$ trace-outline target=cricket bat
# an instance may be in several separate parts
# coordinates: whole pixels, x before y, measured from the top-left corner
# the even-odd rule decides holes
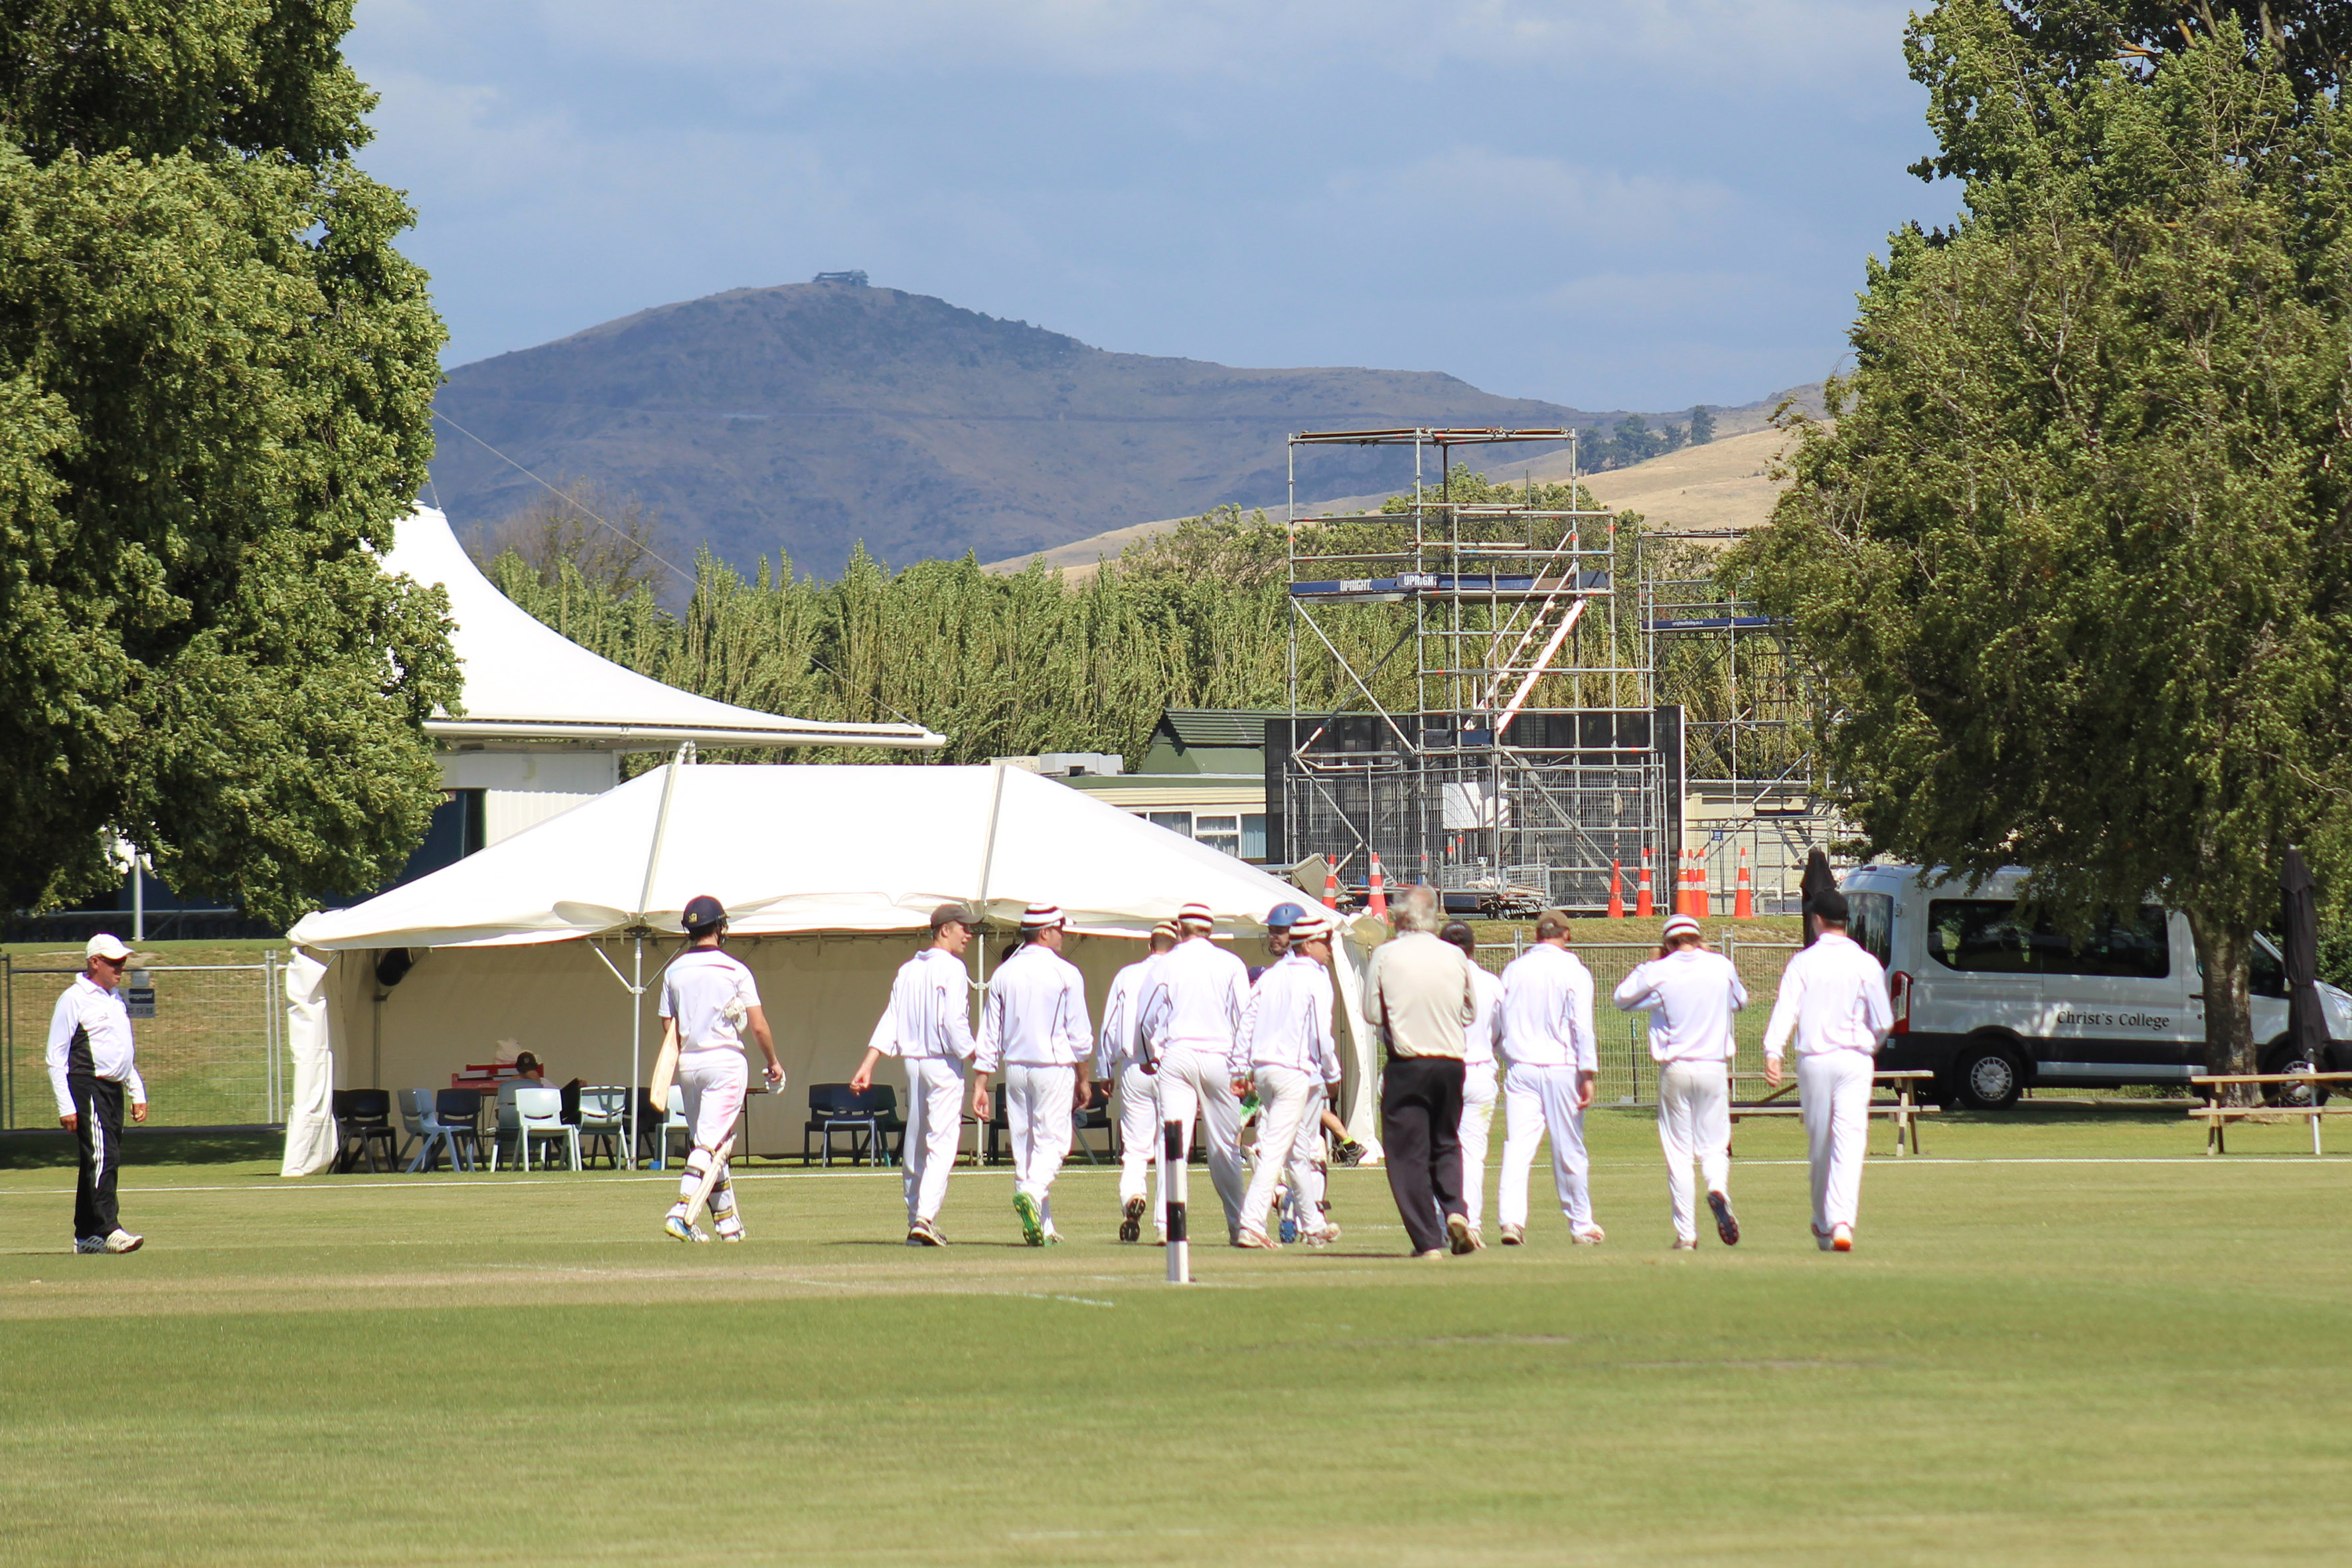
[[[679,1039],[674,1021],[667,1028],[653,1068],[647,1092],[656,1116],[667,1117],[669,1092],[674,1084],[679,1056]]]

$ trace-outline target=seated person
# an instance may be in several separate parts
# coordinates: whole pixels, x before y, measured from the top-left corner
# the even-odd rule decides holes
[[[501,1081],[496,1093],[499,1125],[509,1129],[520,1123],[514,1109],[514,1096],[519,1089],[551,1088],[546,1079],[544,1068],[533,1053],[523,1050],[514,1060],[514,1075]]]

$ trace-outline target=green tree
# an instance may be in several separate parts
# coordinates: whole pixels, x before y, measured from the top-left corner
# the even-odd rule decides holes
[[[1828,765],[1874,848],[1974,874],[2012,862],[2033,868],[2029,894],[2079,932],[2107,909],[2158,894],[2187,913],[2206,979],[2208,1067],[2244,1072],[2257,1065],[2246,997],[2250,938],[2277,912],[2276,870],[2290,842],[2302,842],[2338,905],[2352,877],[2351,544],[2346,481],[2352,132],[2331,100],[2302,92],[2287,50],[2221,14],[2156,48],[2132,46],[2124,6],[1946,0],[1915,20],[1906,47],[1943,151],[1922,170],[1964,180],[1966,210],[1949,233],[1901,232],[1868,274],[1851,379],[1833,387],[1834,430],[1807,426],[1775,523],[1740,547],[1734,567],[1817,658],[1831,683]],[[2097,49],[2050,47],[2089,35]]]
[[[1699,405],[1691,408],[1687,430],[1687,443],[1694,446],[1710,443],[1715,437],[1715,423],[1712,412],[1708,405]]]
[[[420,274],[392,247],[410,212],[351,163],[372,98],[340,58],[350,1],[0,0],[0,881],[19,904],[54,904],[113,881],[108,838],[134,840],[177,887],[227,897],[262,919],[290,920],[317,895],[368,889],[398,871],[437,800],[437,772],[419,726],[457,690],[440,594],[383,577],[373,559],[425,475],[441,331]]]

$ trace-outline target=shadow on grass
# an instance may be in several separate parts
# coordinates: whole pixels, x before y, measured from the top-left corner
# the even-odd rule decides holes
[[[2089,1103],[2051,1103],[2021,1100],[2007,1110],[1978,1111],[1953,1107],[1937,1113],[1927,1125],[1996,1128],[2112,1126],[2143,1126],[2153,1121],[2176,1121],[2184,1119],[2189,1108],[2200,1102],[2184,1097],[2171,1100],[2145,1099],[2117,1100]]]
[[[163,1165],[211,1165],[276,1160],[283,1156],[284,1132],[268,1129],[202,1129],[142,1128],[134,1125],[123,1129],[123,1166]],[[0,1133],[0,1171],[77,1166],[76,1139],[62,1129]]]

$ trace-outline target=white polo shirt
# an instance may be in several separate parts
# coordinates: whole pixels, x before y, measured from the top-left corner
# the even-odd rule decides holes
[[[1097,1047],[1096,1069],[1097,1077],[1108,1079],[1144,1060],[1141,1012],[1144,991],[1161,954],[1155,953],[1121,969],[1113,979],[1106,999]]]
[[[1476,1000],[1476,1014],[1465,1031],[1465,1068],[1491,1070],[1496,1062],[1496,1047],[1501,1032],[1503,987],[1500,978],[1475,963],[1472,967],[1472,980]]]
[[[1145,1037],[1159,1057],[1181,1048],[1213,1056],[1222,1061],[1228,1057],[1246,1007],[1248,990],[1246,968],[1237,957],[1202,936],[1185,939],[1160,959],[1147,988],[1143,1005]]]
[[[1597,1041],[1593,1022],[1593,984],[1587,967],[1572,953],[1547,942],[1539,942],[1513,961],[1503,973],[1503,1052],[1512,1065],[1537,1068],[1570,1067],[1580,1071],[1598,1071]]]
[[[970,1026],[968,1000],[970,982],[963,962],[938,947],[926,947],[898,970],[888,1004],[869,1040],[869,1047],[884,1055],[904,1058],[969,1060],[977,1050]]]
[[[68,1070],[87,1071],[96,1078],[126,1085],[132,1104],[145,1104],[148,1099],[135,1066],[132,1029],[121,992],[98,986],[86,973],[78,975],[59,998],[53,1012],[47,1049],[47,1067],[60,1117],[76,1113],[68,1085]]]
[[[681,1051],[719,1048],[744,1051],[740,1032],[751,1008],[761,1005],[754,980],[747,966],[719,950],[697,948],[681,954],[670,963],[665,976],[657,1016],[677,1021]]]
[[[1734,965],[1725,955],[1689,946],[1637,965],[1616,988],[1612,1000],[1620,1011],[1649,1010],[1649,1045],[1654,1062],[1728,1060],[1737,1053],[1732,1016],[1745,1006],[1748,996]]]
[[[1076,967],[1041,942],[1029,942],[1006,958],[988,983],[974,1065],[978,1071],[994,1073],[1001,1065],[1054,1068],[1075,1067],[1088,1049],[1088,1024],[1083,977]]]
[[[1248,1077],[1252,1067],[1276,1067],[1312,1074],[1325,1083],[1339,1082],[1343,1073],[1333,1036],[1334,987],[1326,964],[1302,953],[1291,953],[1266,969],[1254,987],[1227,1065],[1234,1078]]]
[[[1874,1056],[1894,1021],[1884,968],[1874,956],[1840,931],[1823,931],[1812,945],[1798,952],[1788,962],[1762,1045],[1767,1059],[1779,1059],[1792,1032],[1800,1057],[1848,1049]]]

